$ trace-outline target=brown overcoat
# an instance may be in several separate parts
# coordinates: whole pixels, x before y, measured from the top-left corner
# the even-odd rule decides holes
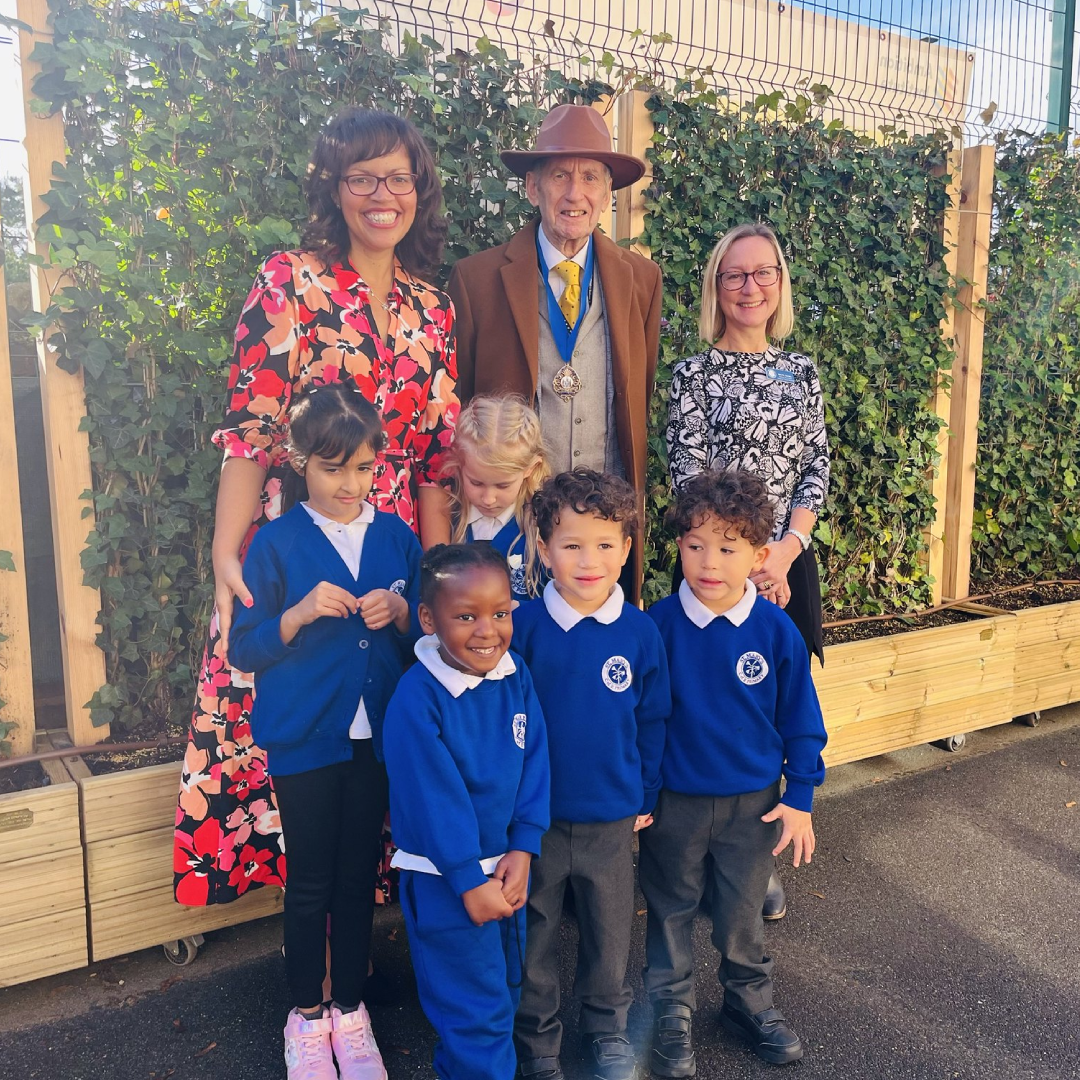
[[[536,242],[537,221],[518,232],[509,242],[461,260],[454,266],[448,288],[456,310],[458,378],[457,389],[463,405],[477,394],[513,392],[535,402],[539,354],[538,268]],[[646,475],[648,408],[656,372],[662,302],[661,272],[655,263],[614,243],[598,230],[593,235],[596,268],[602,284],[607,323],[617,436],[626,476],[638,493],[642,513]],[[640,592],[643,567],[643,521],[634,542],[635,602]]]

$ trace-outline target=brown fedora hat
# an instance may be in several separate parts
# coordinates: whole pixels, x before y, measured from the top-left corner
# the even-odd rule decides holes
[[[573,105],[561,105],[549,111],[540,128],[535,147],[532,151],[507,150],[500,153],[501,160],[516,175],[523,177],[541,160],[551,157],[579,157],[599,161],[608,166],[612,176],[612,188],[616,190],[630,185],[639,180],[646,172],[646,163],[634,156],[612,152],[609,132],[601,114],[589,106]]]

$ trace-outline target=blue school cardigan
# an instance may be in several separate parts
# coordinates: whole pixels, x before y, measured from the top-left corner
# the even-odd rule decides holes
[[[243,564],[243,576],[254,602],[250,609],[237,602],[228,647],[229,662],[238,670],[254,672],[256,689],[251,722],[254,741],[266,750],[270,775],[289,775],[352,759],[352,746],[348,732],[362,696],[371,727],[375,754],[382,759],[382,715],[399,678],[413,658],[412,646],[420,635],[417,620],[421,547],[413,532],[395,515],[377,511],[365,534],[358,579],[354,578],[329,539],[300,504],[261,528],[254,538]],[[343,618],[323,617],[302,628],[288,646],[281,643],[280,617],[324,579],[359,597],[376,588],[390,589],[403,595],[410,605],[410,632],[400,635],[392,624],[375,632],[368,629],[359,613]]]

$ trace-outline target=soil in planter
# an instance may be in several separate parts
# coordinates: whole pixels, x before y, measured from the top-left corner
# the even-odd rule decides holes
[[[25,764],[4,769],[0,769],[0,795],[48,786],[51,782],[48,776],[37,762],[30,762]]]
[[[858,622],[832,627],[826,627],[823,632],[824,645],[831,645],[882,637],[935,627],[949,626],[981,619],[986,617],[960,611],[947,609],[923,615],[913,614],[900,616],[893,619]]]
[[[167,736],[178,741],[169,744],[146,749],[97,753],[85,756],[84,761],[94,776],[183,760],[186,747],[186,731],[169,730]],[[151,721],[116,733],[99,745],[106,748],[111,743],[152,742],[161,739],[161,729]]]
[[[1055,584],[1032,584],[1002,580],[993,582],[984,582],[972,587],[972,591],[977,594],[993,593],[994,589],[1002,589],[1021,584],[1028,585],[1024,590],[998,593],[978,602],[989,606],[1010,611],[1080,600],[1080,581]]]

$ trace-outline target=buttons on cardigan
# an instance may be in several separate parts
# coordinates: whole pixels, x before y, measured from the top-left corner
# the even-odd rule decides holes
[[[574,450],[573,455],[576,459],[576,457],[580,457],[582,451],[578,450]]]
[[[581,417],[577,417],[574,422],[576,423],[574,424],[580,424],[582,423],[582,419]]]
[[[366,649],[369,645],[369,641],[366,639],[361,639],[358,646],[362,649]]]

